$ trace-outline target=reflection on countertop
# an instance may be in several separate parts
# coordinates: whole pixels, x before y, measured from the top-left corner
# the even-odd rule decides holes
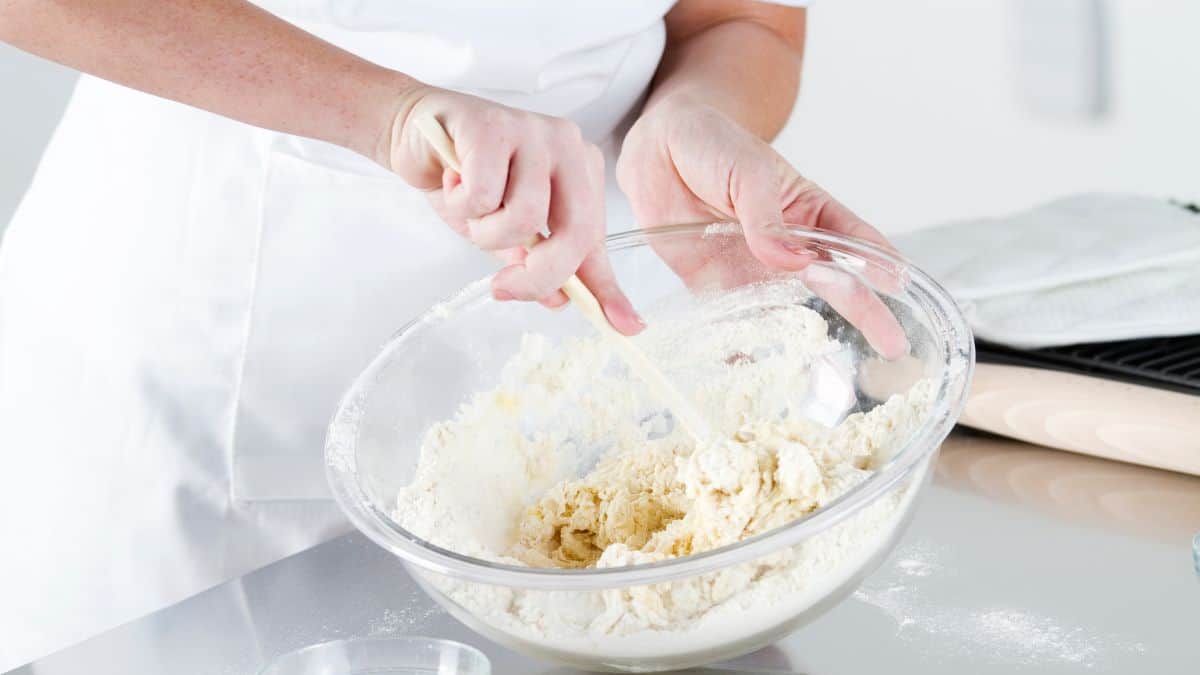
[[[1137,536],[1172,543],[1185,542],[1200,531],[1200,477],[1091,457],[964,429],[959,427],[943,444],[934,480],[944,486],[1032,508],[1042,513],[1065,520],[1104,527]]]
[[[806,675],[796,669],[789,654],[777,645],[770,645],[750,654],[724,662],[707,666],[668,671],[664,671],[662,675]],[[566,668],[537,671],[542,675],[578,675],[580,671]]]

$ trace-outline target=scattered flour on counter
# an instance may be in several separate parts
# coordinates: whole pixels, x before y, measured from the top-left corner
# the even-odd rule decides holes
[[[1036,666],[1057,662],[1090,669],[1110,661],[1115,653],[1145,653],[1146,645],[1122,637],[1078,626],[1067,627],[1040,613],[1002,607],[975,610],[929,602],[919,585],[921,578],[935,574],[953,574],[939,558],[949,553],[935,551],[927,545],[915,544],[896,551],[894,565],[897,573],[878,575],[853,593],[854,598],[878,609],[895,621],[900,636],[930,640],[931,648],[941,651],[952,650],[978,660]]]
[[[396,609],[386,609],[380,618],[371,621],[368,626],[368,637],[376,637],[409,634],[422,630],[429,621],[445,613],[440,606],[428,604],[428,598],[415,598]]]
[[[710,299],[679,317],[661,319],[636,340],[693,401],[725,442],[698,449],[598,337],[574,338],[556,346],[540,335],[527,335],[493,390],[474,394],[453,419],[434,425],[426,435],[414,481],[398,494],[396,518],[403,527],[436,545],[484,560],[541,567],[610,567],[654,562],[714,549],[777,528],[824,506],[869,478],[879,457],[889,457],[923,421],[934,397],[933,382],[924,379],[865,413],[853,413],[832,430],[787,412],[801,408],[814,360],[843,349],[818,313],[796,303],[797,287],[783,282]],[[843,522],[806,541],[751,562],[686,579],[640,587],[588,592],[508,589],[429,575],[426,581],[487,624],[519,639],[571,652],[650,657],[672,650],[683,652],[762,634],[851,583],[857,571],[885,553],[922,476],[917,476]]]
[[[1116,636],[1097,633],[1080,626],[1065,627],[1046,615],[1016,609],[999,607],[981,610],[923,606],[916,592],[902,585],[893,585],[882,588],[864,588],[854,592],[855,598],[878,608],[895,620],[902,634],[916,632],[935,640],[937,650],[958,650],[976,659],[1033,666],[1057,662],[1092,668],[1107,662],[1114,652],[1143,653],[1146,649],[1143,644],[1126,640]]]

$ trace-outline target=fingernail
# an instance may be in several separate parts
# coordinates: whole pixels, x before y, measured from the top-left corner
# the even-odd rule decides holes
[[[633,317],[639,327],[644,329],[647,325],[645,321],[641,315],[635,311],[633,314]]]
[[[816,255],[808,246],[806,243],[786,237],[782,237],[779,241],[781,246],[791,253],[795,255],[810,257],[815,257]]]
[[[566,296],[560,292],[556,292],[538,301],[548,308],[554,311],[561,311],[569,304]]]

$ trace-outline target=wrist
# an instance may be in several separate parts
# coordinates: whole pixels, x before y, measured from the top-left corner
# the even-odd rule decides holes
[[[390,154],[394,136],[399,134],[411,110],[431,88],[417,80],[401,73],[379,69],[383,71],[366,83],[355,108],[352,132],[342,145],[390,169]]]
[[[680,89],[651,97],[644,106],[640,117],[665,120],[673,127],[677,121],[685,119],[704,118],[718,118],[732,124],[737,125],[738,121],[719,105],[714,104],[703,93],[689,89]]]
[[[700,107],[705,105],[701,99],[692,92],[678,88],[670,91],[657,90],[650,95],[642,110],[642,115],[655,114],[666,111],[684,110],[690,108]]]

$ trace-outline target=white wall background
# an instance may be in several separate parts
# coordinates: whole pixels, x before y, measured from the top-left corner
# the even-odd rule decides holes
[[[885,231],[901,231],[956,218],[1002,213],[1062,194],[1089,190],[1128,190],[1200,201],[1200,3],[1193,0],[1103,0],[1111,65],[1108,81],[1111,95],[1108,115],[1095,119],[1054,118],[1037,113],[1022,95],[1021,58],[1030,58],[1030,30],[1068,51],[1072,43],[1070,17],[1091,0],[821,0],[810,12],[809,46],[801,104],[777,146],[804,171]],[[0,45],[0,229],[7,223],[66,100],[74,76],[68,71]],[[1043,76],[1072,76],[1040,65]],[[1035,11],[1039,7],[1057,7],[1057,11]]]
[[[1039,116],[1025,104],[1018,75],[1022,31],[1066,32],[1071,26],[1030,26],[1021,22],[1054,14],[1035,12],[1036,3],[1066,7],[1082,4],[1068,0],[823,0],[811,10],[808,57],[800,106],[778,143],[798,166],[869,220],[892,232],[951,219],[1001,213],[1065,193],[1099,190],[1126,190],[1200,200],[1200,1],[1118,0],[1099,3],[1107,17],[1111,62],[1109,115],[1097,120],[1075,121]]]

